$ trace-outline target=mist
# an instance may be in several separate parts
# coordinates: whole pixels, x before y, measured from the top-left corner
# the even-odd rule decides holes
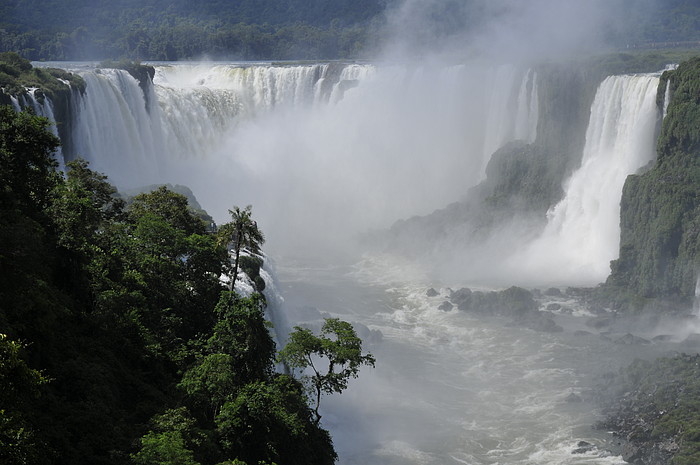
[[[471,60],[477,58],[500,61],[533,63],[537,61],[555,59],[568,59],[573,55],[598,51],[605,47],[613,32],[623,27],[625,15],[622,2],[594,0],[583,2],[572,0],[537,0],[524,2],[516,0],[431,1],[407,0],[396,5],[389,16],[389,35],[384,54],[389,58],[402,57],[406,59],[429,56],[436,56],[448,60]]]
[[[226,223],[231,206],[253,205],[253,217],[265,235],[268,306],[281,345],[291,324],[317,328],[328,315],[352,322],[377,360],[376,370],[364,370],[343,395],[323,397],[323,425],[332,433],[343,464],[621,464],[607,432],[590,428],[601,417],[595,406],[596,382],[637,357],[651,357],[670,346],[635,346],[615,341],[632,329],[650,338],[669,331],[678,342],[696,326],[647,320],[635,327],[586,325],[597,315],[566,291],[532,293],[533,313],[551,319],[554,330],[534,330],[522,322],[460,309],[451,299],[460,287],[486,291],[510,287],[593,286],[605,280],[619,247],[619,201],[625,177],[652,162],[659,115],[655,103],[658,75],[612,77],[591,90],[580,134],[562,134],[561,138],[580,136],[581,146],[561,180],[561,198],[534,214],[518,211],[532,200],[522,197],[495,213],[488,189],[511,154],[561,156],[537,151],[559,126],[545,126],[554,105],[573,90],[563,85],[554,98],[543,93],[547,84],[538,66],[603,51],[616,30],[623,2],[540,0],[430,2],[407,0],[390,8],[384,46],[371,63],[275,64],[188,63],[160,64],[146,98],[135,80],[121,70],[81,70],[89,85],[75,122],[74,149],[122,189],[163,182],[188,186],[217,223]],[[571,453],[581,440],[595,446],[581,454]],[[516,162],[505,183],[522,174]]]

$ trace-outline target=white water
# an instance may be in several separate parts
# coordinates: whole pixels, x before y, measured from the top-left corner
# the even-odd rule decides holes
[[[321,248],[325,242],[349,242],[354,235],[370,228],[385,228],[398,219],[415,214],[425,214],[459,198],[481,179],[491,152],[513,138],[535,138],[538,111],[535,73],[509,66],[494,67],[482,66],[423,67],[326,64],[289,66],[206,64],[157,65],[153,88],[145,99],[136,81],[122,70],[80,70],[88,85],[75,126],[75,151],[123,189],[161,182],[188,185],[218,221],[224,221],[231,204],[252,204],[273,248]]]
[[[656,127],[660,116],[655,104],[659,75],[609,76],[600,84],[592,106],[581,165],[564,184],[565,195],[561,202],[552,208],[547,215],[548,223],[542,235],[523,252],[511,259],[511,266],[520,271],[524,269],[533,275],[536,280],[552,283],[594,285],[605,280],[610,271],[609,262],[617,257],[619,245],[619,201],[626,176],[636,172],[654,158]]]
[[[575,334],[575,330],[588,329],[583,323],[590,314],[573,306],[575,316],[558,315],[557,322],[566,328],[563,333],[547,334],[505,325],[506,321],[477,317],[456,309],[446,312],[437,309],[450,291],[439,287],[440,296],[426,297],[427,277],[409,263],[377,255],[350,267],[286,260],[279,263],[277,273],[288,319],[317,328],[322,316],[336,316],[355,323],[366,347],[377,359],[376,369],[364,369],[343,394],[323,397],[321,404],[324,426],[331,431],[342,465],[436,465],[469,464],[547,465],[622,464],[616,443],[608,433],[591,428],[600,419],[593,389],[604,373],[616,372],[637,357],[650,356],[658,347],[618,345],[595,334]],[[584,454],[573,454],[580,440],[595,444],[596,448]],[[366,329],[383,333],[381,342]],[[572,394],[581,401],[568,400]]]

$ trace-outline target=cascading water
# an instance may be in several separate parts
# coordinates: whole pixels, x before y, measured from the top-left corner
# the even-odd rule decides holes
[[[275,243],[275,231],[280,229],[283,241],[305,239],[306,246],[317,248],[326,240],[342,241],[367,228],[386,227],[398,218],[431,211],[457,199],[480,180],[492,150],[515,138],[534,140],[538,115],[536,73],[511,66],[481,66],[425,67],[328,64],[286,66],[173,64],[157,66],[153,85],[144,91],[127,72],[116,70],[79,70],[88,85],[74,125],[72,152],[89,160],[95,170],[105,172],[120,189],[165,182],[189,185],[216,218],[223,221],[232,201],[254,205],[261,222],[270,232],[270,243]],[[489,130],[490,123],[497,124],[498,130]]]
[[[626,176],[636,172],[654,158],[656,130],[660,115],[656,106],[656,97],[659,75],[610,76],[600,84],[592,106],[581,166],[565,183],[565,197],[547,213],[548,222],[543,234],[522,253],[518,253],[511,261],[512,266],[520,270],[525,269],[542,282],[592,285],[603,281],[609,273],[609,262],[617,257],[619,242],[619,201]]]
[[[52,123],[48,128],[54,136],[59,137],[59,133],[55,123],[56,120],[54,115],[53,104],[47,96],[40,98],[36,95],[38,88],[27,88],[25,95],[15,96],[9,96],[13,107],[17,112],[23,109],[30,108],[37,115],[45,117]],[[59,170],[63,171],[65,168],[62,148],[59,146],[53,155],[58,163]]]

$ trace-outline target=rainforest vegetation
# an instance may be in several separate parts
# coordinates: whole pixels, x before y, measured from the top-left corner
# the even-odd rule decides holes
[[[236,1],[206,0],[197,2],[156,0],[121,0],[108,2],[104,0],[13,0],[0,4],[0,51],[14,51],[31,60],[93,60],[125,58],[144,60],[175,60],[204,58],[250,60],[278,60],[364,58],[371,56],[383,38],[383,27],[400,2],[393,0],[246,0]],[[606,42],[618,49],[659,47],[698,46],[692,42],[700,41],[699,6],[692,0],[620,0],[614,3],[626,15],[604,32]],[[476,1],[447,0],[426,6],[426,16],[436,24],[437,35],[448,35],[480,26],[492,12]]]
[[[244,297],[235,291],[233,279],[251,279],[259,291],[265,285],[260,276],[261,258],[249,252],[257,252],[265,239],[252,218],[252,208],[233,208],[232,221],[215,230],[207,213],[190,208],[186,197],[163,186],[125,200],[105,178],[79,159],[68,163],[66,175],[57,171],[53,154],[60,141],[48,131],[49,120],[0,105],[0,335],[0,462],[4,464],[256,464],[333,464],[336,456],[329,433],[318,424],[318,411],[311,409],[303,383],[275,369],[277,350],[264,315],[265,299],[258,291]],[[365,362],[360,340],[347,322],[342,333],[348,344],[332,361],[339,372],[329,374],[337,384],[357,374],[355,361]],[[232,266],[227,247],[236,249],[236,261]],[[311,347],[311,352],[323,357],[323,347]],[[342,371],[346,363],[352,369],[348,375]],[[228,276],[230,287],[220,277]]]

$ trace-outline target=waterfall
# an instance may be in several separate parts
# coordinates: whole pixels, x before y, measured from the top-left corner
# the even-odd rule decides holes
[[[531,143],[535,141],[537,134],[537,126],[539,115],[538,99],[537,80],[537,73],[532,69],[527,72],[522,80],[517,102],[517,108],[515,126],[514,139],[521,140]]]
[[[132,187],[166,180],[169,166],[188,159],[202,160],[219,150],[232,130],[241,123],[282,107],[301,107],[318,102],[329,102],[332,93],[336,101],[342,99],[342,82],[360,79],[368,74],[366,65],[339,65],[342,69],[331,77],[330,65],[282,66],[198,65],[178,64],[157,66],[153,84],[142,89],[137,81],[125,71],[112,69],[78,70],[87,83],[87,92],[79,103],[73,127],[73,154],[89,159],[96,170],[107,173],[113,182],[123,187]],[[328,90],[320,89],[325,81]]]
[[[663,112],[662,118],[665,119],[666,115],[667,117],[668,108],[670,101],[671,96],[670,87],[671,82],[669,78],[666,83],[666,87],[664,95]]]
[[[261,219],[296,227],[348,233],[361,229],[386,227],[398,218],[429,212],[463,196],[468,188],[478,183],[493,152],[512,139],[535,140],[538,116],[536,72],[512,66],[484,66],[480,65],[430,66],[349,64],[269,65],[175,63],[155,66],[153,85],[142,88],[125,70],[75,70],[86,80],[86,94],[79,98],[71,139],[71,156],[84,156],[95,170],[105,173],[121,189],[166,182],[189,185],[216,216],[225,213],[231,201],[260,205]],[[342,214],[337,205],[346,203],[351,207]]]
[[[11,102],[14,109],[19,112],[26,108],[31,108],[35,115],[46,117],[51,122],[48,129],[54,136],[59,137],[58,128],[57,130],[55,117],[53,109],[53,104],[49,98],[45,95],[40,99],[36,94],[38,88],[26,88],[26,94],[17,96],[10,96]],[[62,148],[60,145],[56,150],[53,155],[58,164],[59,171],[65,171],[65,166]]]
[[[158,115],[149,114],[144,94],[137,81],[125,71],[108,69],[80,73],[86,82],[88,91],[79,104],[79,110],[73,125],[74,153],[91,161],[93,169],[107,173],[113,181],[124,186],[133,187],[144,180],[140,173],[150,173],[157,172],[157,161],[164,148],[162,134],[160,130]],[[128,181],[133,178],[137,183]]]
[[[592,284],[603,281],[609,273],[609,262],[617,257],[619,245],[619,202],[626,177],[638,170],[655,157],[655,133],[659,116],[655,101],[659,75],[634,75],[610,76],[600,84],[592,105],[581,165],[564,184],[565,197],[547,213],[548,224],[541,236],[522,254],[515,256],[514,264],[525,263],[540,275],[546,275],[561,282]]]

